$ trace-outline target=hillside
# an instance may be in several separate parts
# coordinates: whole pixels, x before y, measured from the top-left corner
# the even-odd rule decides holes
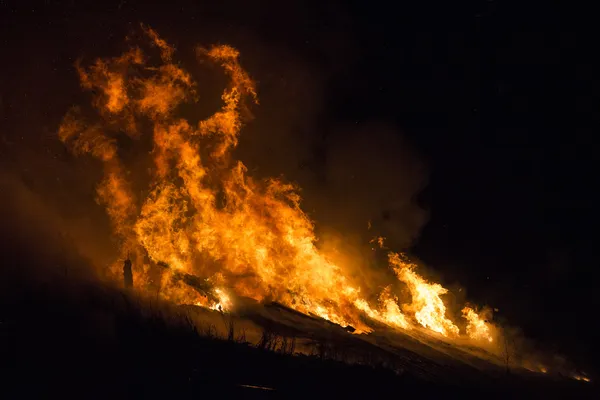
[[[369,335],[353,335],[342,328],[321,319],[303,315],[276,304],[262,305],[248,301],[235,314],[227,315],[193,306],[177,306],[137,296],[96,280],[70,276],[66,273],[48,273],[49,268],[22,255],[4,263],[0,295],[1,345],[5,398],[36,398],[56,395],[65,398],[141,398],[183,395],[194,396],[208,394],[264,398],[317,397],[354,398],[379,394],[460,397],[478,395],[495,398],[545,396],[553,398],[590,396],[594,386],[571,380],[552,379],[516,372],[507,374],[498,367],[448,348],[444,351],[441,344],[424,343],[401,333],[379,330]],[[46,268],[46,274],[31,274],[36,268]]]

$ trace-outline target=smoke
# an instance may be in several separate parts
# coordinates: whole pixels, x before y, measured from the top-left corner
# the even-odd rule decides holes
[[[323,71],[290,50],[246,36],[244,48],[253,48],[241,60],[258,83],[261,106],[242,111],[246,120],[240,144],[234,156],[249,166],[248,176],[259,178],[278,176],[301,187],[302,208],[317,225],[318,246],[337,260],[357,279],[375,287],[386,283],[385,259],[379,266],[369,243],[371,237],[382,235],[397,249],[408,246],[417,235],[427,215],[413,200],[425,182],[426,174],[421,162],[395,129],[384,122],[345,127],[331,121],[322,123],[327,114],[325,89],[327,80],[335,68]],[[178,81],[189,87],[184,70],[192,71],[199,88],[199,112],[183,106],[175,112],[194,123],[217,110],[218,103],[215,88],[227,82],[208,65],[188,64],[184,53],[182,64],[171,64],[173,50],[161,46],[153,36],[156,46],[148,52],[168,62],[156,80],[132,71],[143,61],[140,54],[133,50],[107,64],[103,61],[82,60],[74,64],[84,89],[90,91],[94,102],[108,100],[105,112],[121,116],[106,126],[97,125],[89,108],[72,109],[63,120],[60,130],[57,116],[47,117],[38,113],[34,119],[13,119],[6,152],[12,160],[4,165],[15,177],[14,182],[28,182],[5,191],[21,191],[40,204],[12,203],[8,209],[16,207],[22,211],[13,215],[28,215],[30,207],[44,221],[25,223],[36,243],[40,234],[63,238],[67,249],[86,254],[102,269],[108,258],[118,252],[118,244],[107,239],[110,235],[109,222],[93,199],[109,206],[107,210],[113,220],[127,220],[121,214],[131,214],[129,205],[120,201],[124,179],[130,183],[126,199],[144,198],[149,175],[152,128],[132,115],[128,97],[114,94],[121,91],[124,77],[138,83],[144,99],[139,105],[141,111],[149,115],[171,113],[171,104],[180,104],[183,96]],[[50,100],[41,98],[23,104],[24,109],[34,111]],[[139,44],[140,34],[130,34],[129,48],[134,50]],[[62,141],[69,142],[73,155],[66,152],[54,135],[57,130]],[[235,146],[239,137],[231,136],[225,146]],[[86,104],[89,100],[79,101],[79,95],[72,94],[74,104]],[[129,228],[125,225],[114,228],[120,235]],[[75,160],[74,155],[89,153],[93,156]],[[25,139],[17,140],[23,131],[28,133]],[[173,71],[182,74],[170,81]],[[70,109],[62,99],[63,110]],[[71,88],[75,75],[66,87]]]
[[[385,236],[387,245],[397,249],[407,248],[418,235],[427,218],[427,213],[416,203],[416,196],[426,183],[427,173],[422,162],[397,130],[378,122],[374,122],[355,129],[339,130],[330,136],[327,152],[324,199],[328,201],[327,212],[321,216],[326,225],[341,226],[343,230],[360,232],[370,225],[371,234]]]
[[[397,293],[401,290],[387,265],[387,253],[391,248],[398,252],[407,249],[417,238],[429,215],[417,202],[416,197],[427,181],[426,167],[417,154],[403,138],[401,132],[385,122],[374,121],[355,126],[340,126],[328,134],[324,146],[323,166],[319,180],[310,185],[306,195],[307,210],[314,210],[312,214],[317,223],[317,230],[323,246],[337,249],[340,254],[346,254],[341,265],[349,265],[361,282],[374,289],[394,283]],[[383,249],[376,243],[372,242],[375,237],[383,238]]]
[[[254,119],[244,127],[235,155],[249,167],[249,174],[258,178],[280,176],[299,185],[303,209],[315,223],[321,247],[343,248],[353,255],[350,263],[358,266],[365,271],[385,267],[387,260],[375,260],[369,241],[376,236],[384,236],[389,248],[406,249],[416,241],[429,213],[418,204],[417,197],[428,181],[427,166],[418,153],[405,138],[402,131],[391,122],[379,119],[349,122],[332,118],[327,99],[336,96],[328,92],[328,83],[342,63],[351,61],[355,54],[346,51],[336,52],[335,48],[323,50],[339,56],[328,69],[310,62],[288,49],[256,40],[250,45],[247,38],[241,45],[241,61],[256,82],[261,105],[252,108]]]
[[[427,217],[414,199],[426,181],[426,168],[397,130],[383,122],[346,126],[320,125],[322,85],[295,56],[279,56],[274,68],[285,79],[265,92],[267,105],[255,121],[249,119],[255,108],[248,108],[244,99],[256,99],[254,84],[238,63],[239,53],[228,45],[197,50],[197,58],[221,67],[227,77],[221,108],[206,111],[206,119],[184,108],[183,103],[210,105],[202,100],[202,82],[189,74],[190,67],[175,61],[174,52],[152,29],[142,27],[142,38],[132,35],[127,51],[116,57],[75,63],[82,88],[90,93],[93,108],[73,107],[63,118],[57,135],[74,156],[82,157],[97,168],[80,171],[82,191],[53,196],[48,171],[62,178],[65,167],[76,165],[69,154],[63,154],[62,168],[59,162],[38,162],[35,152],[22,151],[16,162],[32,171],[36,193],[45,193],[48,207],[39,212],[59,216],[50,222],[35,223],[59,232],[73,232],[73,216],[64,217],[66,210],[87,212],[89,207],[76,207],[79,195],[87,195],[106,208],[121,257],[135,249],[139,274],[150,277],[146,255],[155,263],[167,262],[181,271],[203,273],[215,268],[211,262],[223,265],[222,272],[208,274],[254,297],[273,296],[308,311],[344,322],[336,313],[341,312],[358,322],[351,308],[355,305],[375,318],[384,318],[369,308],[365,300],[395,304],[387,287],[395,279],[386,265],[388,260],[378,260],[369,241],[374,236],[385,236],[387,244],[397,250],[410,246]],[[255,154],[250,170],[232,160]],[[238,146],[242,125],[244,136],[253,138],[235,154],[229,154]],[[304,187],[302,204],[290,180]],[[254,179],[284,174],[284,179]],[[196,259],[195,250],[212,261]],[[364,293],[352,286],[359,281]],[[385,312],[400,313],[396,306]],[[313,220],[319,227],[315,239]],[[111,270],[118,271],[118,263],[113,263]],[[290,280],[282,286],[281,276]],[[324,282],[315,286],[315,278]]]
[[[302,208],[316,224],[318,252],[309,252],[344,268],[344,279],[336,283],[337,289],[343,289],[348,282],[360,282],[361,299],[352,291],[339,305],[356,307],[374,319],[401,326],[408,323],[403,312],[409,312],[424,320],[444,315],[446,309],[439,297],[434,297],[438,306],[425,315],[432,299],[428,297],[415,300],[416,286],[433,290],[437,294],[447,294],[444,288],[415,277],[405,268],[399,275],[400,280],[416,282],[410,291],[396,280],[388,266],[385,251],[373,251],[372,237],[384,237],[385,249],[403,250],[413,244],[427,220],[427,214],[415,199],[427,182],[427,167],[399,129],[389,122],[378,120],[347,124],[330,121],[322,123],[327,111],[323,93],[328,76],[281,47],[257,46],[262,49],[248,58],[259,57],[264,63],[249,60],[249,74],[257,79],[260,106],[239,110],[246,123],[232,159],[241,159],[250,170],[233,172],[232,192],[241,188],[256,210],[270,203],[294,212],[312,233],[312,226],[295,207],[287,208],[287,203],[295,203],[295,194],[282,202],[265,202],[266,198],[246,194],[263,189],[244,182],[244,175],[260,180],[272,176],[284,176],[282,186],[275,188],[276,196],[290,194],[285,182],[296,182],[301,189]],[[3,244],[18,244],[23,255],[31,248],[51,267],[79,266],[77,273],[92,265],[90,272],[101,271],[118,257],[119,244],[111,240],[109,222],[94,198],[108,204],[107,211],[113,219],[123,210],[109,208],[111,204],[124,205],[119,199],[121,189],[111,188],[116,178],[131,181],[131,199],[152,197],[142,190],[149,176],[151,137],[158,134],[169,152],[191,150],[186,143],[167,143],[169,136],[188,135],[191,128],[175,123],[167,129],[159,125],[169,122],[169,118],[160,119],[155,130],[125,113],[116,124],[100,127],[93,122],[88,126],[77,124],[87,118],[85,110],[63,118],[61,129],[48,129],[50,124],[42,117],[27,129],[40,138],[17,144],[18,130],[4,137],[3,153],[9,156],[11,162],[4,161],[0,185],[3,195],[0,205],[3,212]],[[165,79],[134,76],[144,95],[138,106],[145,114],[168,116],[188,94],[179,91],[177,80],[168,78],[172,73],[183,74],[171,61],[172,51],[168,48]],[[92,91],[92,99],[99,100],[98,91],[118,87],[122,72],[106,69],[106,65],[99,63],[79,71],[83,87]],[[206,82],[209,90],[201,92],[200,112],[183,107],[175,112],[196,124],[219,109],[214,95],[222,77],[204,79],[201,72],[194,77],[201,89]],[[212,150],[219,162],[229,163],[224,154],[238,143],[238,118],[237,112],[232,114],[232,134]],[[74,154],[89,153],[105,163],[103,172],[99,161],[92,158],[77,161],[61,147],[52,130],[70,143]],[[116,96],[106,91],[108,113],[118,113],[126,109],[129,98]],[[348,321],[321,309],[331,293],[319,294],[316,308],[305,308],[310,312],[323,312],[323,317],[342,324]],[[461,294],[443,302],[457,319],[463,298]],[[149,217],[139,232],[150,235],[160,221]],[[239,263],[236,259],[230,266],[240,281],[252,276],[237,270]],[[295,265],[290,277],[306,272],[291,260],[284,266]],[[319,289],[324,285],[312,286],[312,277],[296,287]],[[459,328],[446,319],[447,331],[458,335]],[[383,305],[378,311],[371,309],[365,300]],[[122,64],[138,63],[134,52]],[[112,231],[120,235],[132,233],[117,227]],[[177,75],[189,90],[187,75]],[[471,327],[484,324],[474,315]],[[227,135],[227,126],[218,126],[219,133]],[[196,171],[183,169],[189,180]],[[323,282],[330,282],[337,276],[332,272]],[[0,112],[4,112],[4,101],[0,96]],[[218,254],[219,263],[228,256]],[[283,300],[289,294],[280,290]],[[247,79],[243,74],[234,79]]]
[[[109,247],[104,247],[101,236],[89,217],[85,218],[69,217],[61,214],[58,209],[52,206],[52,202],[47,195],[41,196],[20,179],[3,171],[0,175],[0,191],[4,194],[0,198],[0,219],[2,223],[0,231],[0,240],[5,261],[3,273],[12,273],[6,269],[13,269],[12,272],[25,275],[35,279],[44,279],[55,274],[68,275],[72,277],[91,277],[102,270],[102,266],[106,264],[112,255]]]

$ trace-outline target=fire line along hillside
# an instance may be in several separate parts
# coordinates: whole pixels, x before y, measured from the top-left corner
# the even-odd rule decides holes
[[[53,209],[50,202],[66,194],[40,196],[36,189],[48,182],[23,178],[24,174],[1,174],[3,214],[2,239],[5,257],[2,269],[0,322],[3,369],[10,397],[40,397],[49,393],[77,397],[138,397],[215,394],[267,397],[352,397],[396,392],[435,396],[493,395],[500,397],[547,395],[589,395],[595,386],[593,375],[559,356],[538,349],[507,324],[493,320],[494,309],[472,304],[428,274],[424,265],[403,252],[388,248],[385,238],[377,235],[370,243],[381,267],[377,271],[353,265],[352,250],[345,255],[320,243],[315,224],[302,207],[300,187],[282,177],[256,178],[235,152],[254,108],[259,107],[258,85],[245,70],[238,50],[226,44],[195,48],[193,53],[199,67],[192,74],[170,43],[151,27],[142,24],[118,54],[94,59],[83,58],[75,63],[75,72],[85,100],[65,110],[53,139],[63,152],[64,164],[77,170],[82,190],[89,189],[90,215],[103,209],[99,224],[83,224]],[[217,108],[208,113],[196,112],[204,95],[202,73],[221,86]],[[104,249],[94,243],[111,241]]]
[[[101,398],[106,396],[141,397],[161,395],[195,395],[208,393],[266,398],[270,397],[343,396],[354,398],[359,395],[391,393],[397,391],[428,396],[460,396],[475,394],[499,398],[545,394],[552,398],[571,395],[586,396],[593,386],[569,379],[551,379],[517,371],[510,374],[468,356],[448,353],[448,349],[382,329],[368,336],[352,334],[339,326],[317,317],[310,317],[278,304],[262,305],[249,299],[236,299],[243,303],[238,312],[228,314],[195,306],[176,306],[171,303],[131,294],[107,282],[81,275],[81,265],[67,265],[68,275],[52,266],[57,261],[48,254],[34,255],[22,244],[3,251],[10,256],[2,271],[1,311],[2,315],[2,362],[4,381],[3,391],[10,397],[36,397],[51,393],[71,397]]]

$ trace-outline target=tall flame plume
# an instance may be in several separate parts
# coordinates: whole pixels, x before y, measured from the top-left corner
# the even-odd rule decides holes
[[[80,108],[73,108],[64,118],[57,135],[75,155],[88,154],[102,162],[105,175],[97,187],[97,201],[105,207],[121,247],[121,258],[133,258],[136,287],[155,290],[163,297],[174,302],[200,305],[221,310],[233,307],[232,294],[262,301],[277,301],[303,313],[316,315],[343,326],[352,325],[360,332],[370,331],[369,319],[398,329],[409,330],[419,325],[442,336],[459,337],[459,327],[449,318],[442,296],[448,291],[439,284],[429,282],[416,273],[416,267],[400,254],[389,253],[389,262],[398,279],[407,285],[413,303],[401,306],[390,285],[378,293],[366,293],[343,266],[336,264],[317,247],[313,223],[302,210],[297,187],[280,179],[254,180],[243,163],[232,158],[232,151],[237,145],[248,107],[259,102],[255,84],[240,64],[238,51],[230,46],[198,48],[195,55],[202,61],[220,67],[229,80],[221,96],[222,106],[213,114],[195,124],[177,115],[182,104],[195,104],[200,89],[190,74],[174,61],[175,50],[151,28],[142,27],[145,35],[159,55],[157,64],[141,47],[134,47],[119,57],[97,61],[87,67],[76,65],[82,88],[92,92],[95,115],[89,118]],[[120,154],[119,143],[125,135],[135,142],[148,130],[152,131],[152,166],[147,189],[138,195]],[[466,334],[473,339],[488,338],[487,325],[472,308],[462,310],[468,322]],[[186,276],[207,288],[204,295],[185,283]],[[118,259],[111,267],[112,274],[121,272]]]

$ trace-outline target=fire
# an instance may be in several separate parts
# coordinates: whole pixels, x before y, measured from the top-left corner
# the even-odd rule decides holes
[[[440,296],[447,293],[449,291],[437,283],[430,283],[420,276],[414,270],[414,265],[407,262],[398,254],[394,253],[389,253],[389,261],[399,279],[407,284],[412,296],[412,303],[408,308],[414,311],[416,320],[423,326],[432,330],[444,336],[455,336],[459,334],[459,329],[451,320],[446,317],[446,308]]]
[[[233,304],[231,299],[228,293],[223,289],[219,288],[215,288],[212,293],[211,299],[207,296],[200,296],[198,300],[193,303],[195,305],[201,307],[207,308],[215,311],[224,312],[229,312],[232,308]]]
[[[301,208],[297,187],[280,179],[256,180],[249,176],[243,163],[232,158],[250,104],[259,103],[255,84],[239,63],[239,51],[229,46],[196,49],[199,61],[220,67],[230,81],[221,94],[222,107],[207,118],[196,123],[177,115],[180,105],[197,103],[199,88],[190,74],[173,61],[175,50],[152,29],[142,28],[152,47],[147,51],[137,46],[119,57],[97,61],[89,67],[77,66],[82,88],[93,93],[92,103],[97,116],[74,107],[63,120],[57,135],[77,155],[88,154],[98,159],[104,167],[104,177],[97,187],[98,202],[105,207],[121,246],[122,259],[128,254],[132,258],[136,288],[151,288],[168,300],[227,311],[233,307],[231,294],[250,297],[259,301],[274,300],[306,314],[313,314],[343,326],[352,325],[359,333],[373,330],[363,322],[363,315],[397,329],[411,329],[415,322],[444,336],[456,336],[460,331],[448,316],[442,297],[448,290],[436,283],[429,283],[414,271],[416,267],[396,253],[390,253],[389,262],[399,280],[408,286],[413,302],[402,310],[397,297],[389,286],[380,293],[364,294],[342,265],[338,265],[317,248],[313,223]],[[149,186],[143,191],[132,190],[140,183],[131,181],[118,147],[124,136],[135,142],[148,130],[151,134],[153,165],[148,175]],[[468,335],[485,330],[478,319],[469,319]],[[115,276],[121,272],[120,260],[111,267]],[[375,242],[382,248],[385,239],[378,237]],[[377,299],[377,306],[370,306],[368,299]]]
[[[215,293],[219,301],[219,302],[210,307],[211,309],[221,311],[228,311],[232,308],[232,303],[230,298],[228,294],[222,289],[216,287],[215,292]]]
[[[587,377],[582,375],[573,375],[573,379],[580,381],[588,382],[588,383],[592,381]]]
[[[411,327],[409,322],[404,314],[400,310],[397,297],[391,293],[391,288],[388,286],[381,294],[379,298],[382,308],[383,319],[390,325],[405,329],[410,329]]]
[[[470,307],[464,307],[462,310],[463,316],[468,320],[468,324],[466,330],[469,337],[475,340],[486,340],[491,343],[493,340],[488,324]]]
[[[410,324],[404,315],[400,310],[396,299],[386,291],[383,291],[380,297],[380,310],[373,309],[364,299],[359,299],[355,300],[354,304],[356,308],[364,312],[369,317],[375,320],[396,328],[409,329],[411,328]]]
[[[381,236],[379,236],[370,240],[370,244],[371,243],[375,244],[376,243],[379,248],[384,248],[385,238]],[[370,221],[369,223],[369,230],[370,228]],[[374,251],[374,248],[373,249]]]

